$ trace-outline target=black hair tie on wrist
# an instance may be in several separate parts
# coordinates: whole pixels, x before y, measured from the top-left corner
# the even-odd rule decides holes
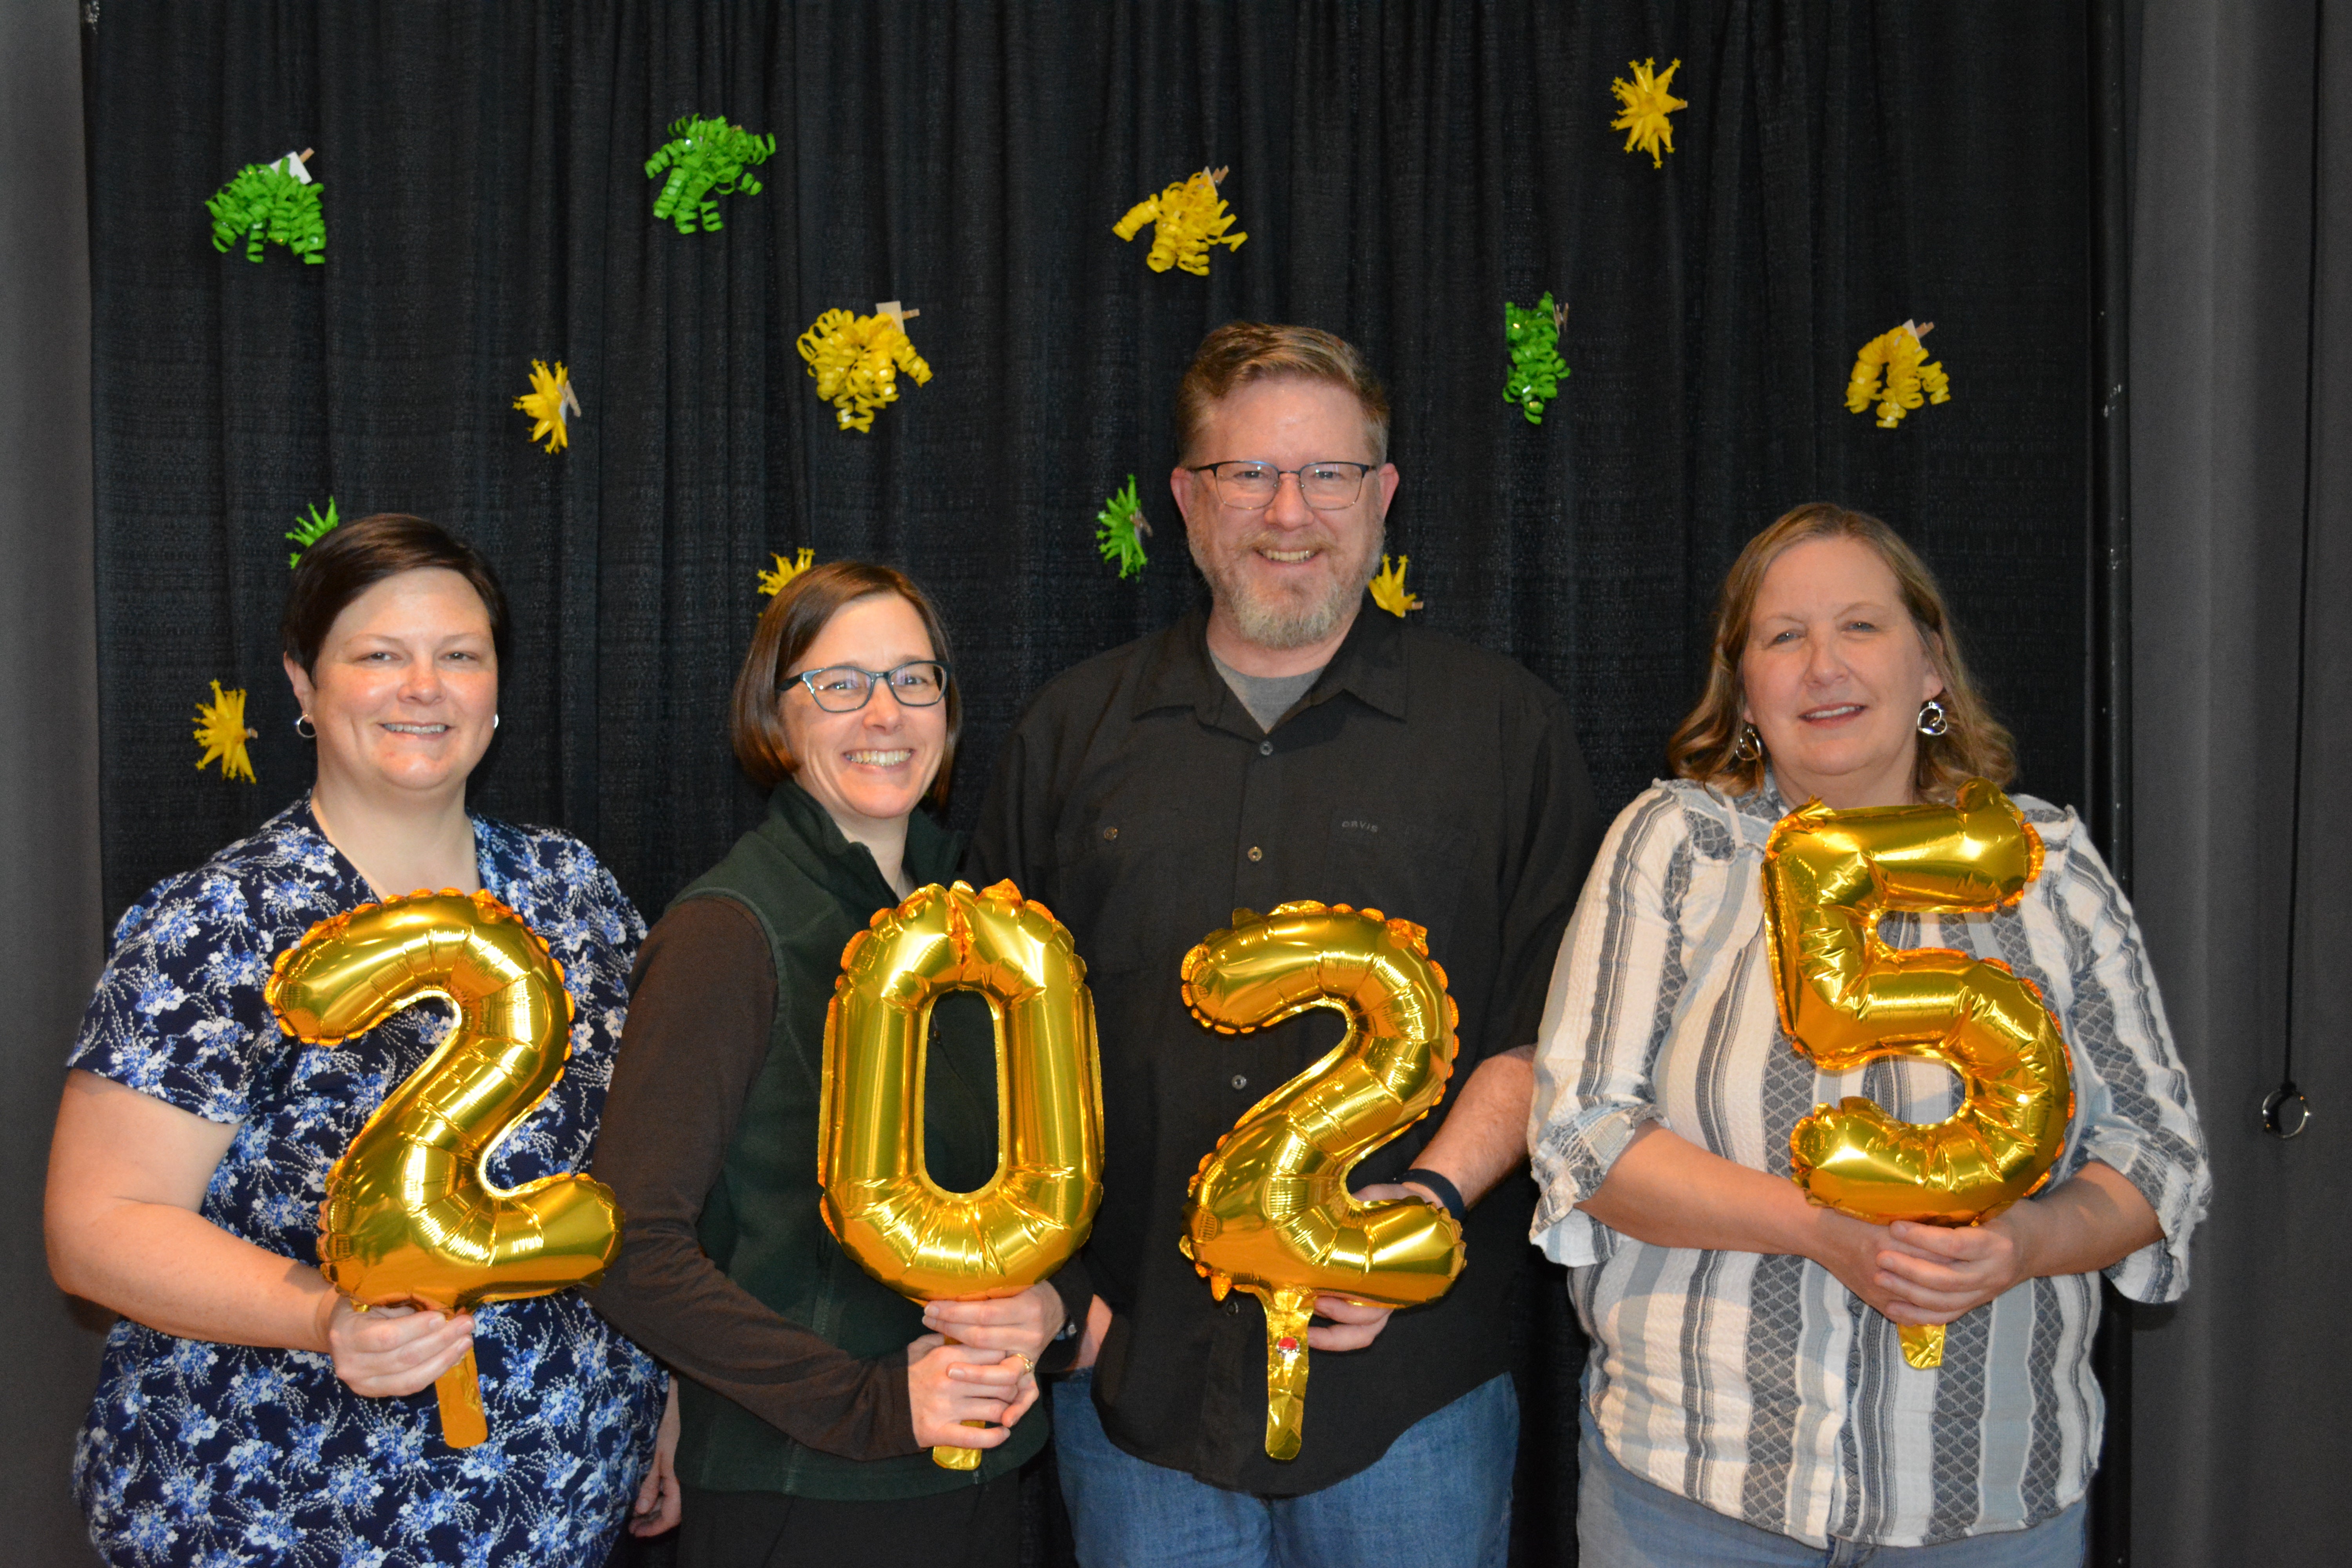
[[[1467,1205],[1455,1184],[1444,1175],[1425,1169],[1414,1168],[1402,1173],[1397,1179],[1400,1184],[1413,1183],[1425,1187],[1435,1195],[1455,1221],[1459,1224],[1465,1216]]]

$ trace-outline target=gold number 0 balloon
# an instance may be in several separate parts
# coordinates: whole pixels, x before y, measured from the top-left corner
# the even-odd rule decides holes
[[[572,1000],[545,942],[493,895],[446,890],[385,900],[320,921],[277,960],[264,994],[284,1033],[308,1043],[331,1047],[425,997],[451,1003],[458,1022],[425,1061],[385,1099],[330,1171],[320,1213],[319,1252],[327,1280],[362,1307],[417,1302],[451,1310],[595,1282],[617,1248],[621,1217],[609,1188],[582,1174],[558,1174],[504,1190],[490,1185],[483,1168],[499,1143],[559,1082],[568,1056]],[[436,1384],[445,1439],[453,1448],[477,1445],[488,1436],[472,1350]]]
[[[1090,995],[1068,931],[1045,909],[1003,880],[977,894],[961,881],[919,889],[895,909],[884,909],[846,944],[826,1023],[818,1159],[824,1219],[845,1250],[881,1283],[918,1301],[1013,1296],[1051,1275],[1085,1242],[1100,1198],[1102,1152],[1099,1068]],[[999,1163],[990,1182],[970,1194],[949,1193],[930,1180],[921,1158],[925,1047],[931,1008],[944,992],[973,989],[987,999],[996,1024]],[[934,1462],[950,1469],[975,1468],[981,1449],[935,1447]]]
[[[1325,1293],[1390,1308],[1422,1304],[1444,1295],[1465,1265],[1461,1228],[1446,1211],[1416,1198],[1362,1204],[1349,1192],[1346,1177],[1355,1164],[1439,1104],[1454,1067],[1458,1017],[1441,967],[1428,956],[1423,928],[1367,910],[1301,900],[1280,905],[1268,916],[1237,909],[1231,928],[1212,934],[1182,961],[1182,996],[1196,1018],[1223,1034],[1247,1033],[1318,1006],[1342,1013],[1349,1031],[1329,1053],[1250,1109],[1202,1162],[1190,1186],[1181,1248],[1221,1300],[1235,1286],[1259,1298],[1265,1308],[1267,1352],[1266,1454],[1279,1460],[1300,1452],[1308,1355],[1305,1341],[1316,1296]]]
[[[2042,868],[2041,837],[1992,784],[1978,778],[1961,787],[1955,806],[1920,805],[1833,812],[1815,801],[1781,820],[1769,840],[1762,873],[1778,1005],[1783,1030],[1827,1072],[1848,1072],[1878,1057],[1938,1058],[1962,1079],[1963,1100],[1952,1117],[1932,1125],[1898,1122],[1870,1100],[1849,1096],[1839,1107],[1819,1106],[1791,1131],[1792,1175],[1814,1202],[1877,1224],[1902,1219],[1952,1226],[1979,1224],[2042,1187],[2062,1152],[2074,1105],[2066,1047],[2039,989],[2000,963],[1943,948],[1894,951],[1877,932],[1886,912],[1986,912],[2016,901]],[[1942,1326],[1904,1326],[1900,1338],[1908,1364],[1924,1369],[1941,1364]]]

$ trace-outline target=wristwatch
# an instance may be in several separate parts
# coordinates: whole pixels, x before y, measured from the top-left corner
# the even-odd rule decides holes
[[[1397,1179],[1399,1184],[1416,1184],[1426,1188],[1434,1194],[1457,1224],[1463,1220],[1467,1207],[1458,1188],[1451,1180],[1439,1173],[1426,1169],[1413,1168],[1403,1172]]]

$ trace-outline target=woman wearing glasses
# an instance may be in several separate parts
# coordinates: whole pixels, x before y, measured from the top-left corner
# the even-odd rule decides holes
[[[878,910],[956,872],[962,844],[917,807],[943,800],[960,719],[941,619],[919,587],[890,567],[845,561],[814,567],[793,580],[762,615],[734,689],[731,739],[740,764],[772,795],[767,818],[673,902],[643,947],[593,1170],[614,1187],[627,1218],[622,1251],[594,1299],[612,1321],[677,1372],[682,1427],[675,1465],[684,1500],[680,1568],[868,1561],[1012,1564],[1019,1552],[1018,1468],[1046,1438],[1033,1369],[1066,1318],[1050,1286],[1000,1301],[915,1306],[870,1278],[835,1243],[821,1220],[816,1172],[824,1027],[844,945]],[[959,1010],[950,997],[935,1012],[923,1121],[927,1168],[945,1186],[979,1187],[995,1167],[993,1043],[984,1005]],[[925,1450],[940,1443],[987,1450],[975,1471],[941,1469]]]

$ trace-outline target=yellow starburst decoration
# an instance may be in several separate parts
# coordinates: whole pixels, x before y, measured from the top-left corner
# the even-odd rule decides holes
[[[1676,58],[1663,73],[1655,73],[1654,58],[1637,66],[1628,61],[1635,79],[1630,83],[1622,79],[1612,79],[1612,89],[1623,110],[1612,122],[1611,129],[1628,132],[1624,151],[1631,153],[1638,150],[1649,153],[1655,167],[1662,167],[1662,152],[1673,152],[1672,125],[1667,117],[1673,111],[1687,107],[1686,100],[1672,96],[1667,89],[1680,63]]]
[[[1392,564],[1390,556],[1382,555],[1382,569],[1369,584],[1370,591],[1377,605],[1401,619],[1410,611],[1423,608],[1422,601],[1406,591],[1404,580],[1410,558],[1407,554],[1396,557]]]
[[[836,406],[839,428],[870,432],[876,410],[899,398],[897,375],[902,370],[919,385],[928,384],[933,372],[913,348],[898,314],[880,310],[866,317],[839,308],[824,312],[795,345],[817,384],[817,395]]]
[[[775,565],[773,570],[761,570],[758,574],[761,594],[769,596],[776,595],[799,574],[808,570],[814,564],[814,550],[808,546],[798,551],[796,559],[789,562],[782,553],[772,553]]]
[[[1895,428],[1909,411],[1927,403],[1941,404],[1950,401],[1948,380],[1939,362],[1927,361],[1921,339],[1935,324],[1908,321],[1868,342],[1859,353],[1847,388],[1846,403],[1850,412],[1863,413],[1876,402],[1876,425],[1882,428]]]
[[[530,380],[532,391],[515,399],[512,406],[532,416],[536,422],[529,438],[535,442],[544,437],[550,456],[568,446],[567,413],[577,416],[582,411],[562,362],[558,362],[551,374],[543,361],[533,360]]]
[[[197,704],[194,739],[206,749],[195,766],[201,770],[218,759],[223,778],[257,782],[246,743],[257,736],[257,731],[247,727],[245,720],[246,689],[224,689],[216,679],[210,682],[214,700]]]
[[[1234,250],[1248,238],[1245,233],[1227,233],[1235,219],[1217,193],[1217,187],[1229,171],[1223,167],[1213,172],[1204,169],[1134,205],[1114,226],[1114,234],[1130,242],[1145,222],[1156,222],[1155,238],[1146,260],[1150,269],[1164,272],[1173,267],[1198,276],[1207,276],[1209,247],[1219,244]]]

